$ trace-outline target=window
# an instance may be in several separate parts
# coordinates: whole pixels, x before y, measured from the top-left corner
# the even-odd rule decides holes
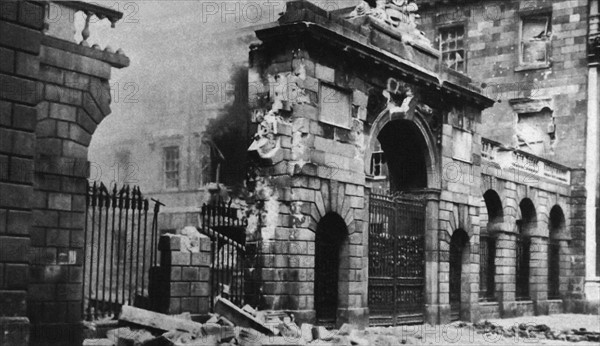
[[[463,25],[447,28],[439,29],[439,36],[440,50],[442,54],[442,62],[449,68],[461,72],[466,72],[465,55],[465,50],[464,46],[465,42],[465,29]]]
[[[523,17],[521,21],[520,54],[520,65],[531,66],[546,66],[549,62],[549,44],[552,33],[550,27],[551,29],[550,15],[538,15],[532,16]]]
[[[381,152],[374,152],[372,156],[371,163],[371,174],[375,177],[385,177],[386,175],[384,171],[384,170],[386,163],[385,155],[383,151],[379,151]]]
[[[179,172],[180,166],[179,147],[174,146],[164,148],[165,178],[165,187],[169,189],[175,188],[179,188]]]

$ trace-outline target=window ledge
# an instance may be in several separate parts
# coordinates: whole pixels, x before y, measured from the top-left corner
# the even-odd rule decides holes
[[[514,68],[514,72],[529,71],[534,70],[551,68],[553,66],[552,65],[549,61],[548,63],[534,64],[532,64],[520,65]]]
[[[499,304],[499,302],[494,300],[490,300],[489,299],[485,300],[479,301],[479,305],[484,306],[494,306]]]

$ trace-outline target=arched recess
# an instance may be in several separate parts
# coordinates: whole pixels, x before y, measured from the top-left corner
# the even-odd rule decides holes
[[[317,323],[324,325],[335,325],[337,318],[339,308],[345,305],[343,300],[347,298],[348,293],[344,288],[344,279],[345,273],[343,272],[349,259],[348,248],[348,230],[345,221],[337,213],[328,213],[321,219],[317,225],[316,236],[315,241],[316,245],[315,252],[315,273],[314,306],[316,314]]]
[[[561,239],[564,239],[566,231],[566,221],[563,210],[559,205],[555,205],[550,212],[548,225],[549,229],[548,256],[548,299],[561,299],[560,288],[560,274],[563,266],[561,263]]]
[[[420,188],[440,189],[440,179],[435,179],[439,171],[438,167],[437,150],[435,138],[426,121],[413,111],[405,112],[391,112],[387,110],[380,114],[371,126],[371,134],[365,155],[365,165],[366,173],[370,175],[371,160],[375,149],[380,145],[385,154],[392,180],[398,182],[403,176],[410,179],[391,186],[391,190],[402,190]],[[399,167],[399,162],[414,163],[410,170],[404,170]],[[406,177],[413,170],[419,175],[414,177]]]
[[[462,304],[470,302],[470,259],[471,255],[468,233],[461,229],[458,229],[453,232],[450,242],[450,294],[451,320],[454,321],[463,319],[468,320],[467,314],[470,309],[469,304]]]
[[[482,220],[479,245],[480,251],[480,285],[479,298],[486,301],[490,301],[495,300],[495,282],[496,268],[495,264],[496,260],[496,247],[497,232],[504,221],[504,213],[501,200],[497,192],[493,190],[488,190],[483,194],[482,206],[480,215]]]
[[[519,207],[520,218],[516,222],[518,232],[516,242],[516,300],[530,300],[530,285],[531,235],[535,233],[537,226],[537,215],[535,207],[531,199],[525,198],[520,202]]]

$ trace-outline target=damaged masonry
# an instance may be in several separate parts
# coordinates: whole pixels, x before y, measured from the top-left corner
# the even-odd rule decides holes
[[[282,1],[286,8],[274,18],[223,32],[223,23],[206,22],[219,5],[211,2],[130,2],[123,8],[83,1],[10,0],[0,4],[0,345],[376,345],[462,343],[599,342],[600,267],[598,221],[600,151],[597,78],[600,58],[599,1],[478,1],[406,0],[327,1],[329,6],[305,0]],[[95,36],[131,23],[141,24],[119,33],[132,57]],[[135,91],[123,98],[112,86],[118,82]],[[109,175],[99,167],[112,159]],[[147,21],[131,22],[138,13]],[[482,15],[481,8],[498,10]]]

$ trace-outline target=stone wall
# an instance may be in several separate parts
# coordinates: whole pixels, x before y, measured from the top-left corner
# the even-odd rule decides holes
[[[39,68],[39,58],[42,35],[44,6],[38,3],[21,1],[10,1],[0,4],[0,82],[0,251],[0,344],[29,345],[29,321],[27,317],[27,297],[29,270],[30,236],[33,216],[32,207],[35,200],[33,171],[35,151],[35,134],[37,113],[36,106],[40,97],[39,85],[36,81],[36,72]]]

